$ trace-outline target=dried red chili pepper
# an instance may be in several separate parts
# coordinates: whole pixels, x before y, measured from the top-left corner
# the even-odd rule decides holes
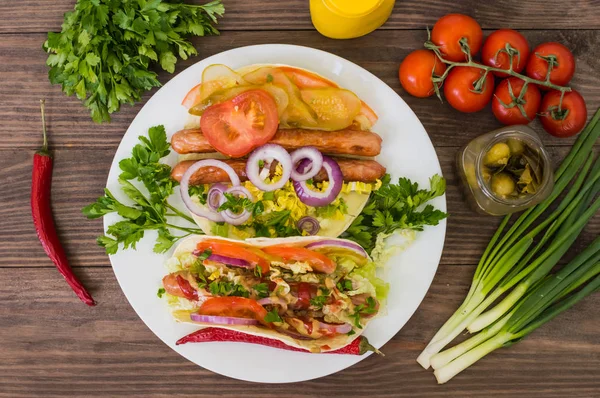
[[[190,343],[213,342],[242,342],[263,345],[271,347],[293,351],[306,352],[310,352],[308,350],[290,346],[278,340],[249,334],[233,330],[214,327],[208,327],[186,335],[177,341],[176,345]],[[362,355],[369,351],[372,351],[383,356],[384,354],[371,345],[365,336],[360,336],[346,346],[336,350],[325,352],[328,354],[339,354]]]
[[[43,145],[41,149],[35,153],[34,158],[32,175],[31,198],[31,207],[34,225],[39,239],[45,251],[70,286],[80,299],[86,304],[92,306],[96,304],[91,296],[73,273],[68,263],[66,255],[58,237],[54,223],[50,204],[51,184],[53,160],[49,152],[46,132],[44,102],[45,101],[41,100],[41,106],[43,129]]]

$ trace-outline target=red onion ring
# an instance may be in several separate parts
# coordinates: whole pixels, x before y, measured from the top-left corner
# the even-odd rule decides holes
[[[223,197],[223,192],[227,190],[227,186],[221,183],[217,183],[212,185],[207,194],[207,204],[210,209],[217,212],[220,205],[221,201]]]
[[[293,167],[292,169],[291,176],[292,180],[297,181],[305,181],[317,175],[321,169],[323,164],[323,154],[316,148],[311,146],[307,146],[294,151],[290,155]],[[299,162],[304,160],[309,160],[309,167],[300,167],[296,168]]]
[[[349,250],[357,254],[366,259],[368,259],[368,255],[366,251],[358,244],[352,241],[344,240],[339,240],[327,239],[316,242],[311,243],[305,246],[305,248],[316,251],[330,249],[335,249],[337,248],[342,249]]]
[[[226,223],[233,225],[240,225],[247,221],[251,216],[251,214],[245,207],[241,213],[235,213],[230,209],[225,210],[219,213]],[[254,202],[254,197],[245,187],[241,186],[234,186],[223,192],[225,193],[245,197]],[[225,195],[223,195],[221,202],[219,206],[225,203],[226,199]]]
[[[254,150],[249,157],[246,166],[246,174],[254,186],[263,191],[273,191],[282,188],[290,178],[293,166],[291,158],[287,151],[282,146],[275,144],[266,144]],[[271,183],[266,183],[260,176],[261,170],[259,163],[262,159],[266,164],[269,159],[277,160],[281,165],[283,170],[281,178],[277,182]]]
[[[246,260],[229,257],[216,254],[212,254],[206,259],[208,260],[218,262],[229,266],[245,268],[252,268],[251,264]]]
[[[326,190],[322,192],[315,191],[309,188],[306,181],[294,181],[293,184],[295,191],[300,201],[310,206],[317,207],[328,205],[336,199],[342,188],[343,184],[343,176],[340,167],[334,160],[327,156],[323,156],[323,167],[327,173],[329,182],[329,184]]]
[[[278,305],[282,307],[282,311],[287,311],[288,307],[287,303],[281,298],[279,297],[266,297],[268,298],[264,298],[257,301],[260,305]]]
[[[240,179],[231,166],[221,161],[213,159],[207,159],[205,160],[200,160],[187,169],[180,182],[180,193],[184,203],[190,212],[198,216],[203,217],[215,222],[220,222],[224,221],[224,217],[220,214],[205,208],[199,206],[192,200],[189,194],[189,180],[196,171],[204,167],[213,167],[220,168],[228,174],[233,186],[237,186],[240,185]]]
[[[310,235],[316,235],[320,229],[320,225],[318,220],[313,217],[309,216],[305,216],[298,220],[297,225],[296,223],[297,227],[300,231],[305,231]]]
[[[258,321],[254,319],[233,317],[219,316],[207,315],[203,315],[195,313],[191,313],[190,316],[191,320],[195,322],[207,323],[223,325],[257,325]]]
[[[349,323],[339,324],[330,324],[318,321],[319,329],[323,329],[334,333],[341,334],[345,334],[349,333],[352,329],[352,327]]]

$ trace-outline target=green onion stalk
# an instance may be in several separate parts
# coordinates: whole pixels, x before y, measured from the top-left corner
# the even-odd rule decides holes
[[[542,256],[543,260],[539,264],[534,262],[528,267],[533,271],[521,282],[493,309],[484,314],[487,325],[492,325],[470,339],[452,348],[431,356],[431,366],[435,369],[441,368],[460,355],[464,353],[465,349],[469,349],[486,340],[491,335],[495,335],[503,325],[507,322],[514,310],[523,300],[539,283],[543,283],[545,279],[574,241],[587,221],[586,216],[596,211],[600,205],[600,198],[595,201],[593,206],[587,208],[600,188],[600,182],[596,181],[594,190],[587,192],[582,201],[577,202],[579,207],[570,212],[557,234],[558,238],[553,242]],[[579,256],[579,260],[585,260],[591,255],[600,251],[600,237],[585,251]],[[498,288],[502,293],[506,292],[508,287],[512,286],[518,281],[522,271],[507,279],[507,283]],[[574,259],[573,267],[580,265]],[[506,312],[510,312],[506,317],[501,318]],[[544,257],[549,250],[551,254]],[[581,221],[582,217],[586,220]],[[564,239],[565,235],[569,238]],[[600,259],[600,253],[597,258]]]
[[[512,304],[524,295],[526,285],[520,285],[490,313],[481,314],[502,295],[529,276],[540,266],[544,270],[535,274],[535,280],[527,280],[528,287],[547,274],[552,267],[572,244],[590,218],[594,215],[600,205],[597,201],[577,218],[568,216],[581,209],[598,191],[597,182],[600,176],[600,167],[597,160],[588,176],[588,172],[593,162],[593,146],[600,134],[600,109],[578,138],[570,152],[555,173],[555,184],[552,192],[546,200],[522,213],[505,233],[504,232],[510,221],[510,215],[505,217],[484,252],[476,269],[470,289],[463,303],[440,329],[416,360],[425,368],[429,368],[431,357],[438,353],[467,327],[475,331],[486,327],[510,310]],[[555,210],[547,216],[535,227],[527,232],[532,225],[559,197],[571,183],[571,188]],[[533,259],[550,239],[554,239],[544,252]],[[546,231],[536,246],[531,248],[535,237]]]
[[[536,286],[510,313],[471,338],[443,353],[438,354],[432,358],[432,364],[439,360],[442,355],[452,357],[445,365],[436,369],[434,374],[439,384],[443,384],[486,355],[499,348],[511,345],[519,341],[536,329],[571,307],[579,301],[592,293],[600,291],[600,238],[597,238],[590,246],[559,271]],[[570,294],[582,285],[582,289]]]

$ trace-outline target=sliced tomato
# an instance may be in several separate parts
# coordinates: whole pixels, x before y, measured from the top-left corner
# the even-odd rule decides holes
[[[357,121],[359,121],[361,128],[365,130],[370,130],[371,127],[378,121],[378,117],[376,113],[363,101],[361,101],[361,108],[359,113],[356,118]]]
[[[205,110],[200,122],[201,130],[211,146],[226,155],[233,157],[240,157],[246,155],[254,149],[268,142],[276,133],[279,121],[277,106],[272,96],[263,90],[256,89],[244,92],[229,100],[209,107]]]
[[[189,109],[199,102],[201,102],[201,92],[200,87],[202,83],[200,83],[192,88],[186,95],[182,101],[182,105]]]
[[[198,314],[205,315],[233,317],[254,319],[265,325],[269,325],[265,320],[267,312],[257,301],[248,298],[233,296],[228,296],[224,297],[214,297],[206,300],[201,306],[198,311]]]
[[[360,112],[362,105],[361,100],[352,92],[348,90],[336,88],[316,88],[314,89],[307,89],[301,90],[301,98],[317,115],[319,128],[325,130],[340,130],[346,128],[351,125],[354,119]]]
[[[198,300],[198,292],[193,286],[190,280],[194,280],[192,275],[186,271],[180,271],[165,276],[162,281],[166,293],[179,297],[186,298],[190,300]]]
[[[285,74],[297,87],[301,89],[308,88],[321,88],[332,87],[337,88],[338,86],[333,82],[314,73],[307,71],[303,69],[287,66],[279,67]]]
[[[290,261],[307,262],[315,271],[329,274],[334,272],[336,268],[336,263],[326,256],[324,255],[305,248],[285,245],[275,245],[262,248],[262,251],[268,254],[280,257],[285,261]]]
[[[245,260],[254,266],[259,266],[264,274],[268,272],[270,268],[270,263],[267,256],[263,253],[259,254],[260,250],[255,248],[250,248],[245,245],[232,242],[213,239],[208,239],[202,241],[197,244],[197,248],[199,251],[203,251],[207,249],[211,250],[212,253],[228,257]]]

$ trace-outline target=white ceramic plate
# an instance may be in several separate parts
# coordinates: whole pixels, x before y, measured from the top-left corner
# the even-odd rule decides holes
[[[124,136],[113,161],[106,186],[120,199],[126,201],[125,197],[120,191],[118,181],[120,160],[129,156],[140,135],[145,135],[149,127],[160,124],[164,125],[169,136],[184,127],[188,112],[179,104],[189,89],[200,82],[203,69],[211,64],[221,63],[235,69],[252,64],[286,64],[311,70],[354,92],[378,113],[379,119],[373,130],[383,137],[383,150],[378,159],[396,179],[403,175],[427,186],[429,177],[441,171],[435,151],[427,134],[419,120],[403,100],[388,86],[368,71],[340,57],[318,50],[297,46],[272,44],[244,47],[224,52],[202,60],[173,78],[152,97],[137,115]],[[209,343],[175,346],[175,341],[196,329],[193,325],[175,323],[165,305],[155,296],[165,272],[164,263],[171,253],[160,255],[153,253],[154,233],[147,233],[135,250],[120,251],[110,258],[118,282],[135,311],[146,324],[162,341],[187,359],[211,371],[237,379],[257,382],[274,383],[304,381],[328,375],[346,368],[366,358],[368,354],[362,356],[306,354],[241,343]],[[391,285],[386,314],[372,321],[364,334],[374,346],[380,348],[404,326],[424,298],[434,276],[442,253],[446,225],[443,221],[439,226],[426,229],[408,249],[390,260],[385,278]],[[104,220],[104,228],[119,220],[117,215],[107,215]],[[446,210],[445,196],[436,199],[433,204],[441,210]],[[175,193],[172,202],[180,208],[184,208]],[[168,162],[176,163],[176,154],[171,154]]]

